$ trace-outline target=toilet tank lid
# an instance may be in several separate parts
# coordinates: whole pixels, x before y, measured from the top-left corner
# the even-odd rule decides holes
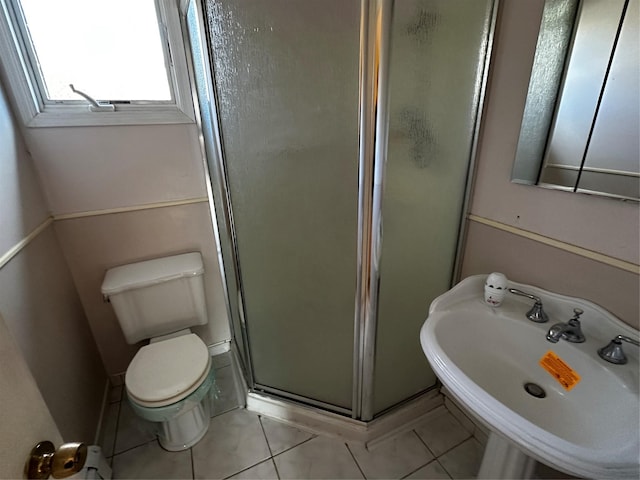
[[[174,279],[200,275],[204,273],[202,258],[200,252],[193,252],[124,265],[110,269],[106,272],[101,291],[105,295],[111,295],[132,289],[140,288]]]

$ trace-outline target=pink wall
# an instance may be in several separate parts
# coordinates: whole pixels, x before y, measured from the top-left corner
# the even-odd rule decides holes
[[[50,218],[49,213],[31,157],[13,120],[0,85],[0,206],[0,257],[7,256],[8,261],[0,266],[0,314],[17,345],[58,428],[65,440],[93,442],[106,383],[106,376],[69,271],[51,224],[13,257],[7,254],[37,227]],[[20,415],[20,412],[4,411],[9,416]],[[3,407],[5,392],[1,393]]]
[[[230,340],[230,332],[212,225],[207,202],[206,179],[196,123],[188,124],[48,128],[25,128],[23,132],[37,172],[41,180],[47,206],[53,215],[80,214],[55,221],[55,231],[63,251],[90,327],[109,375],[123,373],[138,347],[126,345],[111,305],[103,303],[100,288],[106,269],[123,264],[190,251],[201,251],[205,260],[209,323],[199,330],[205,342],[210,345]],[[169,202],[163,209],[146,207]],[[183,201],[197,201],[186,205],[179,205]]]
[[[640,256],[640,212],[638,203],[626,202],[600,197],[570,193],[511,183],[510,178],[527,90],[543,0],[528,1],[507,0],[500,2],[501,7],[479,150],[474,192],[471,204],[471,214],[534,233],[638,265]],[[597,289],[597,303],[621,316],[623,321],[638,326],[638,270],[633,273],[606,266],[607,275],[601,278],[602,264],[593,260],[575,262],[574,254],[549,247],[524,243],[521,237],[495,228],[477,225],[472,220],[463,263],[463,276],[502,269],[519,282],[532,283],[551,290],[560,289],[562,293],[592,300]],[[521,259],[505,264],[504,258]]]
[[[206,196],[205,179],[195,123],[170,125],[105,126],[95,127],[37,128],[25,129],[25,139],[33,156],[45,190],[49,206],[54,215],[76,212],[81,212],[187,199]]]

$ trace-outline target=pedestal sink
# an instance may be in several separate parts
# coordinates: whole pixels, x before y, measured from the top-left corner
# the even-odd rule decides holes
[[[533,302],[522,297],[508,294],[500,307],[492,307],[484,303],[483,289],[486,275],[470,276],[434,301],[420,333],[422,347],[437,376],[457,401],[490,429],[491,434],[479,476],[487,478],[525,478],[530,475],[535,459],[572,475],[591,478],[640,478],[640,417],[638,347],[631,345],[624,346],[629,362],[624,365],[611,364],[598,356],[597,350],[619,334],[638,339],[638,332],[598,306],[586,300],[559,295],[531,286],[509,281],[509,286],[540,297],[551,321],[542,324],[529,321],[525,316]],[[575,308],[583,309],[582,329],[586,337],[585,343],[572,343],[562,340],[554,344],[545,339],[551,324],[569,321]]]

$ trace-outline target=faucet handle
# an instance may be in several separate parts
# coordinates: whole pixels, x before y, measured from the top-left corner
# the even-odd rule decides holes
[[[581,328],[581,323],[579,317],[585,312],[579,308],[573,308],[574,316],[566,323],[570,327],[563,333],[562,338],[570,342],[575,343],[580,343],[585,342],[586,338]]]
[[[526,318],[534,322],[539,323],[543,323],[548,322],[549,319],[547,314],[544,312],[542,303],[540,298],[531,294],[525,292],[514,288],[508,288],[509,292],[519,296],[523,296],[532,300],[535,302],[531,309],[526,313]]]
[[[622,348],[622,341],[638,346],[640,346],[640,342],[624,335],[619,335],[612,339],[607,346],[598,349],[598,353],[601,358],[611,363],[618,364],[626,364],[628,360]]]

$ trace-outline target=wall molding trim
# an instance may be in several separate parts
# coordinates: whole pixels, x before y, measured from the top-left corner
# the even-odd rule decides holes
[[[150,204],[101,210],[78,212],[51,216],[46,219],[21,240],[0,256],[0,269],[2,269],[6,264],[32,241],[43,231],[55,221],[103,215],[177,206],[199,203],[208,203],[208,197],[199,197],[197,198],[167,202],[161,202]],[[640,266],[630,262],[596,252],[548,237],[469,213],[468,220],[476,222],[541,243],[615,267],[636,274],[640,274]]]
[[[557,248],[610,266],[636,274],[640,274],[640,266],[633,263],[590,250],[558,240],[502,223],[472,214],[468,214],[468,220],[479,223],[519,236]]]
[[[6,252],[0,256],[0,270],[14,257],[30,243],[43,231],[53,223],[53,217],[49,216],[26,236],[12,247]]]
[[[205,196],[196,198],[139,205],[100,210],[86,211],[54,215],[49,216],[22,239],[4,253],[0,255],[0,270],[14,257],[55,221],[104,215],[137,211],[186,205],[200,203],[208,203],[209,199]]]
[[[52,218],[56,221],[87,217],[104,215],[137,211],[178,206],[200,203],[208,203],[208,196],[194,198],[181,200],[154,203],[131,206],[97,210],[75,212],[62,214],[54,214]]]

